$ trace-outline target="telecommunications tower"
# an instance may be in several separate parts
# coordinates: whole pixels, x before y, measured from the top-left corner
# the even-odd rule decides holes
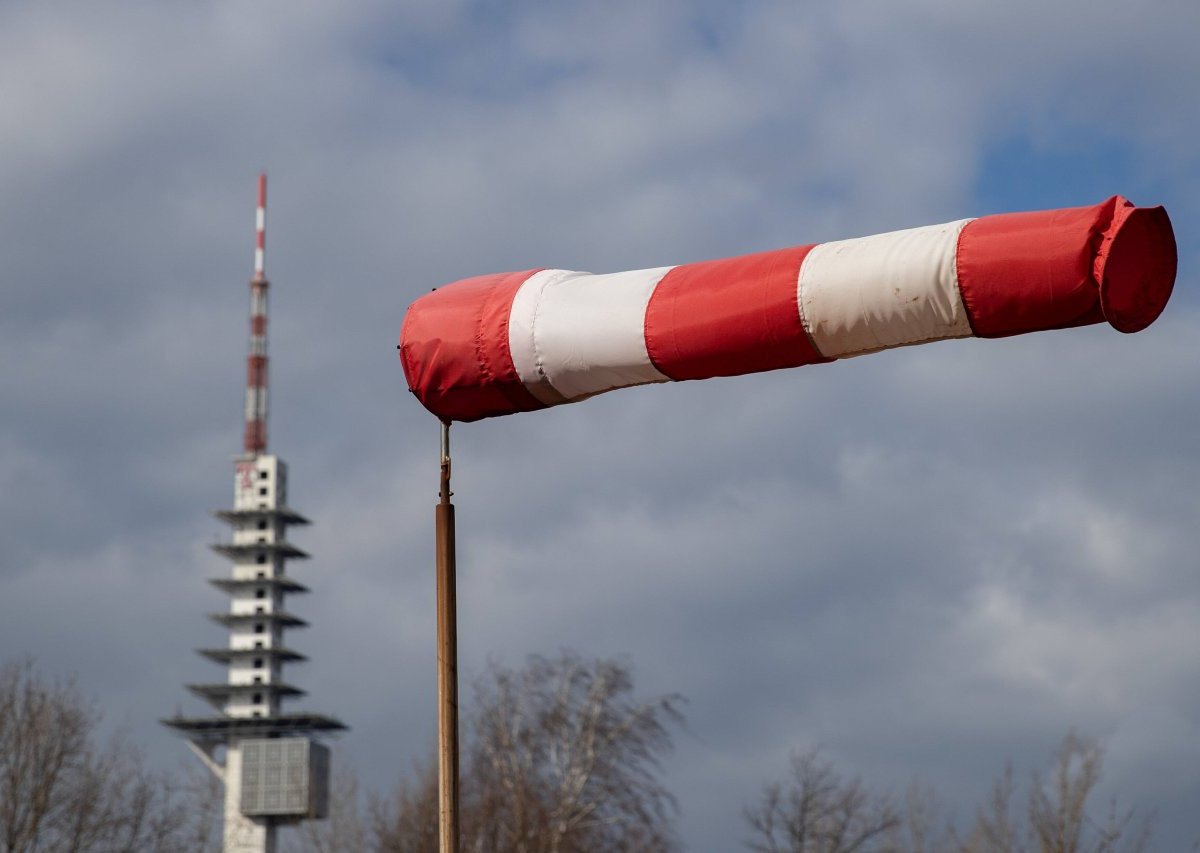
[[[282,700],[302,696],[305,692],[283,681],[283,666],[306,659],[284,642],[284,631],[307,624],[284,606],[287,595],[309,591],[286,571],[287,561],[308,556],[287,539],[288,526],[310,523],[288,505],[286,463],[267,451],[267,280],[265,274],[266,175],[258,179],[257,236],[251,292],[250,330],[243,453],[234,459],[234,508],[215,512],[215,516],[232,527],[231,541],[214,545],[212,549],[232,562],[231,574],[209,581],[231,599],[228,610],[209,617],[229,629],[228,645],[197,650],[201,655],[227,668],[225,682],[187,685],[193,693],[208,701],[218,713],[203,717],[175,717],[161,722],[186,736],[191,747],[225,785],[223,853],[275,853],[279,825],[327,816],[328,803],[329,751],[316,737],[345,729],[339,719],[312,713],[283,713]]]

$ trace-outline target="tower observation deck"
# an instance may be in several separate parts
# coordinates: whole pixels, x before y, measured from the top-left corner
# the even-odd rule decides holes
[[[234,460],[234,499],[232,509],[215,511],[215,516],[231,527],[231,539],[211,547],[232,564],[228,574],[208,581],[229,599],[228,609],[209,616],[229,631],[226,646],[198,649],[198,654],[226,668],[224,681],[186,685],[190,691],[211,705],[214,713],[204,716],[178,716],[160,721],[182,735],[226,786],[224,853],[274,853],[279,824],[326,816],[328,793],[328,749],[317,738],[346,729],[338,719],[323,714],[285,710],[282,703],[306,692],[284,680],[284,666],[307,659],[285,642],[285,633],[308,624],[288,609],[287,596],[309,592],[307,587],[290,576],[287,563],[309,556],[290,541],[288,529],[311,523],[288,504],[288,468],[284,461],[266,452],[267,378],[266,335],[267,281],[264,272],[266,179],[260,174],[255,271],[251,284],[251,327],[244,452]]]

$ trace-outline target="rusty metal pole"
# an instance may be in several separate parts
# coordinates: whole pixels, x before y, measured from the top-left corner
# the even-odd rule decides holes
[[[440,499],[436,509],[437,639],[438,673],[439,791],[439,821],[440,853],[459,853],[459,749],[455,536],[454,507],[450,500],[451,462],[449,444],[449,422],[441,422]]]

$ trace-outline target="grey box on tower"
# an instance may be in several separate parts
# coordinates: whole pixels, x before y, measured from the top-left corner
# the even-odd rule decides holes
[[[245,740],[240,742],[242,758],[242,789],[240,811],[247,816],[271,816],[320,819],[328,816],[329,750],[324,745],[303,737]]]

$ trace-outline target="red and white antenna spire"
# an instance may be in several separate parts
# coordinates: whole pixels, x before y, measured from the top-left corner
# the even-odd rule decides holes
[[[268,282],[265,275],[266,173],[260,173],[258,180],[258,202],[256,220],[256,244],[253,277],[251,283],[250,339],[248,361],[245,418],[244,450],[246,454],[256,456],[267,451],[267,398],[268,376],[267,339],[267,300]]]

